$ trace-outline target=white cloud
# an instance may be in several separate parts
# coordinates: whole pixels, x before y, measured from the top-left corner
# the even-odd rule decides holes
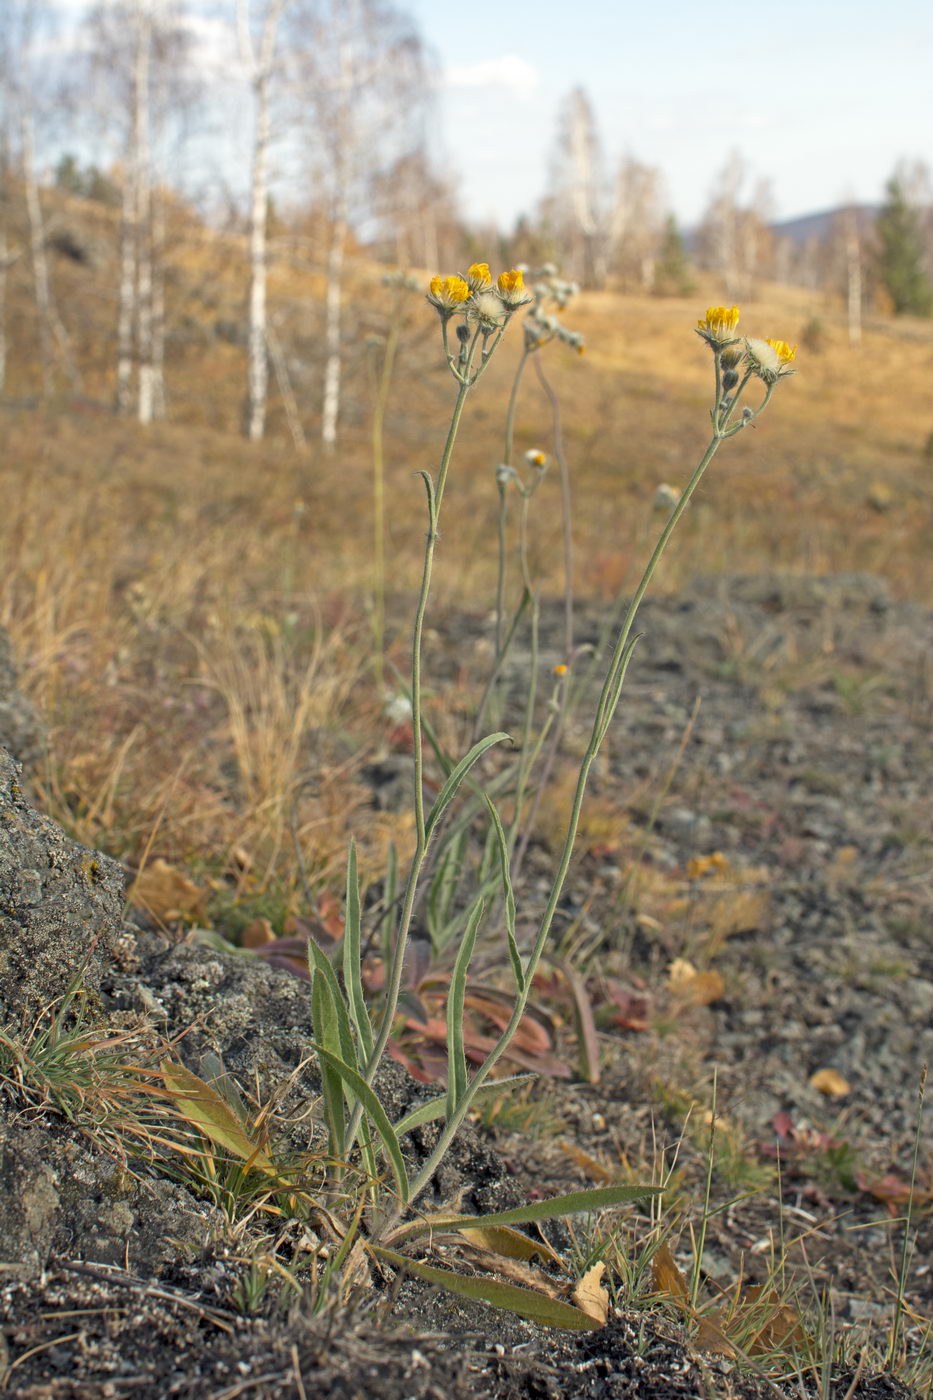
[[[526,60],[517,55],[505,55],[500,57],[466,65],[459,65],[449,68],[445,74],[445,85],[454,88],[495,88],[504,89],[520,99],[526,99],[532,96],[539,87],[541,80],[537,69]]]

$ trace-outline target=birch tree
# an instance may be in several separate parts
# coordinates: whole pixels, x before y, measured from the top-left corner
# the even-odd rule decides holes
[[[751,172],[739,152],[734,152],[716,179],[712,195],[699,231],[699,246],[702,263],[722,277],[726,295],[731,298],[749,296],[756,278],[762,275],[773,248],[773,238],[769,226],[773,213],[769,185],[759,180],[751,193],[745,194]]]
[[[250,14],[249,0],[237,0],[238,37],[241,60],[246,67],[252,95],[253,115],[249,241],[250,278],[249,287],[246,433],[250,440],[257,441],[264,436],[268,394],[267,297],[268,261],[269,150],[271,131],[271,104],[273,84],[277,75],[277,52],[281,18],[288,0],[267,0],[265,11],[257,22]]]
[[[557,134],[552,154],[549,187],[543,211],[560,251],[563,270],[584,285],[599,286],[605,283],[608,258],[608,228],[603,154],[594,109],[584,89],[580,86],[571,92],[559,110]]]
[[[164,310],[162,296],[163,193],[154,174],[157,154],[166,139],[166,132],[190,100],[191,86],[187,69],[188,41],[179,12],[169,0],[130,0],[122,5],[100,4],[89,16],[87,30],[90,87],[97,99],[96,121],[115,154],[120,170],[121,203],[117,327],[116,411],[124,416],[134,412],[142,425],[165,415]]]
[[[655,272],[665,226],[660,171],[627,156],[620,166],[616,182],[610,222],[610,241],[612,266],[626,288],[632,287],[648,292],[654,290]]]
[[[385,0],[331,0],[320,9],[307,59],[307,87],[310,115],[314,123],[317,176],[328,200],[323,387],[321,440],[329,450],[336,445],[340,408],[343,352],[344,270],[351,227],[361,237],[371,221],[379,180],[396,161],[423,145],[427,66],[423,46],[411,19]]]

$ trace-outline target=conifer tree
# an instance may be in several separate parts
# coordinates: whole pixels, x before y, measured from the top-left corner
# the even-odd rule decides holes
[[[924,266],[925,251],[922,225],[917,211],[910,202],[902,182],[896,174],[886,184],[886,202],[877,219],[878,261],[880,279],[892,299],[895,313],[927,316],[933,313],[933,288]]]

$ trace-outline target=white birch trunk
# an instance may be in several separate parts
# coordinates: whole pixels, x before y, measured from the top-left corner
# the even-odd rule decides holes
[[[136,330],[139,370],[137,418],[142,425],[149,425],[153,416],[152,269],[152,229],[150,147],[150,74],[152,23],[149,0],[137,0],[137,42],[134,77],[134,123],[136,256],[137,260]]]
[[[11,256],[5,230],[0,230],[0,395],[4,391],[6,379],[7,349],[6,296],[7,290],[8,270],[15,259]]]
[[[45,244],[45,230],[35,171],[33,123],[31,112],[24,110],[21,121],[22,141],[22,158],[30,236],[30,247],[37,318],[39,348],[44,398],[49,399],[53,384],[51,353],[51,300]]]
[[[347,228],[344,191],[339,191],[334,213],[327,269],[325,342],[326,359],[323,392],[322,419],[322,442],[329,451],[336,446],[341,386],[341,342],[342,278]],[[342,182],[344,178],[342,174],[338,177]]]
[[[851,345],[861,344],[862,332],[862,277],[861,254],[858,227],[858,213],[854,209],[847,212],[845,244],[847,276],[848,339]]]
[[[251,441],[261,440],[264,434],[268,387],[268,370],[266,341],[267,279],[268,144],[269,136],[268,89],[268,74],[258,74],[255,84],[256,122],[254,141],[251,198],[249,323],[248,330],[248,390],[247,435]]]
[[[332,139],[334,143],[334,190],[330,244],[328,256],[325,314],[325,365],[322,408],[322,443],[328,451],[336,447],[341,387],[341,347],[342,281],[348,220],[348,186],[353,135],[351,101],[353,75],[349,46],[344,31],[339,48],[339,65],[337,119]],[[351,6],[351,21],[358,21],[356,6]]]
[[[133,370],[133,333],[136,317],[136,234],[135,213],[136,207],[134,162],[129,151],[123,178],[120,241],[120,273],[117,339],[117,374],[116,405],[118,414],[124,416],[129,414],[131,406]]]
[[[254,129],[251,185],[249,318],[248,325],[248,359],[246,432],[250,440],[257,441],[264,436],[268,391],[267,310],[267,281],[268,153],[270,137],[269,92],[275,58],[278,26],[286,0],[270,0],[264,23],[258,58],[253,55],[246,14],[246,0],[239,0],[238,15],[241,49],[244,60],[250,63],[254,98]]]
[[[165,347],[164,259],[165,227],[163,198],[157,189],[152,190],[151,248],[152,252],[152,403],[153,417],[159,420],[165,419],[167,413],[164,375]]]

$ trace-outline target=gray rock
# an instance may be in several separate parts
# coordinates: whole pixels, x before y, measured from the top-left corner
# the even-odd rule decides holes
[[[26,1123],[12,1116],[0,1119],[0,1262],[44,1266],[53,1254],[100,1263],[153,1270],[187,1253],[196,1253],[222,1224],[221,1213],[176,1184],[130,1173],[105,1152],[95,1149],[75,1130],[63,1122]]]
[[[110,962],[121,928],[124,876],[121,867],[104,855],[79,845],[49,818],[36,811],[28,802],[21,787],[21,770],[6,750],[0,747],[0,1022],[22,1027],[31,1023],[44,1009],[62,997],[80,972],[84,988],[93,995],[99,987],[102,970]]]
[[[46,737],[43,725],[33,705],[23,696],[18,687],[18,677],[7,633],[0,627],[0,745],[8,749],[18,761],[28,766],[37,762],[45,752]]]

